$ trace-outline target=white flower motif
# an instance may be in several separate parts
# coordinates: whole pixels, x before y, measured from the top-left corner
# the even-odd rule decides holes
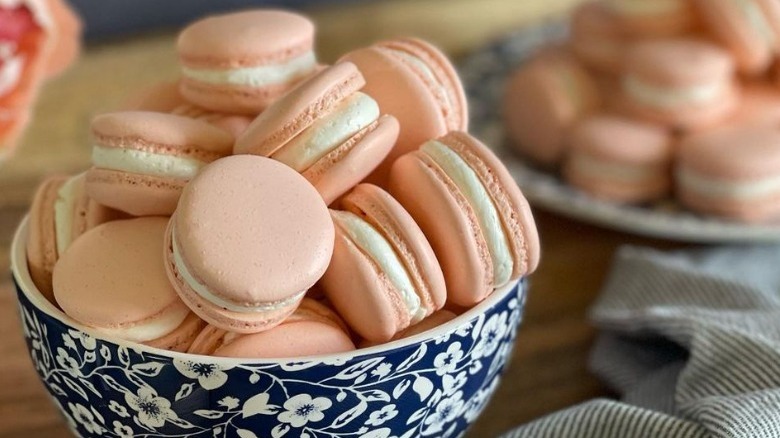
[[[429,414],[423,422],[428,427],[421,433],[425,435],[439,434],[443,429],[444,425],[456,419],[460,413],[464,403],[462,399],[463,395],[462,391],[458,391],[449,398],[442,399],[436,407],[434,412]]]
[[[83,332],[78,331],[74,330],[69,330],[68,332],[73,339],[79,339],[80,343],[81,343],[83,348],[87,350],[94,350],[96,347],[96,342],[95,338]]]
[[[296,428],[304,426],[309,422],[316,422],[321,421],[324,417],[323,412],[332,406],[332,402],[329,399],[322,397],[313,398],[307,394],[299,394],[291,398],[283,404],[285,411],[279,414],[277,418],[279,422],[287,423]]]
[[[126,418],[130,416],[126,408],[122,405],[113,400],[111,400],[108,406],[110,410],[117,414],[118,416],[122,418]]]
[[[376,429],[360,435],[360,438],[394,438],[390,435],[392,430],[388,428],[382,428],[380,429]]]
[[[225,407],[229,410],[234,409],[238,407],[240,403],[240,400],[234,397],[228,396],[226,396],[221,400],[217,403],[221,406]]]
[[[77,378],[83,376],[78,361],[71,357],[65,349],[58,347],[57,352],[56,360],[60,367],[70,375]]]
[[[379,426],[392,419],[396,417],[398,413],[394,404],[389,404],[384,406],[380,409],[373,412],[369,415],[369,419],[365,423],[366,425]]]
[[[177,419],[178,417],[176,413],[170,409],[171,405],[170,401],[162,397],[158,397],[156,392],[151,387],[141,387],[136,396],[129,393],[125,393],[125,401],[131,408],[138,412],[137,416],[139,421],[145,425],[153,428],[162,427],[167,420],[172,419]]]
[[[370,374],[379,378],[377,379],[381,379],[390,374],[392,368],[391,364],[387,363],[388,362],[383,362],[373,370],[372,370]]]
[[[174,367],[183,375],[191,379],[197,379],[200,385],[207,390],[212,390],[221,387],[227,382],[228,377],[224,371],[233,367],[231,366],[222,366],[212,363],[199,363],[177,358],[173,360]]]
[[[433,365],[436,369],[437,375],[441,376],[453,372],[457,367],[458,363],[464,354],[461,348],[460,342],[455,342],[450,344],[446,352],[439,353],[434,359]]]
[[[88,432],[93,434],[102,435],[104,430],[100,425],[95,422],[95,417],[92,412],[84,406],[78,403],[74,404],[69,402],[68,407],[74,420],[83,427]]]
[[[134,435],[132,428],[126,425],[124,425],[118,421],[114,421],[112,424],[114,428],[113,430],[116,435],[121,438],[132,438]]]
[[[490,394],[492,394],[497,385],[498,379],[494,378],[489,387],[480,390],[468,400],[464,406],[463,417],[469,422],[474,422],[484,408],[488,400]]]
[[[472,359],[477,359],[491,355],[495,351],[498,346],[500,341],[506,333],[507,327],[507,313],[503,312],[499,315],[494,315],[486,322],[482,328],[480,338],[472,351]]]
[[[453,394],[462,388],[466,384],[467,376],[466,371],[462,371],[454,377],[449,374],[443,376],[442,380],[442,384],[444,391],[444,395],[448,396]]]

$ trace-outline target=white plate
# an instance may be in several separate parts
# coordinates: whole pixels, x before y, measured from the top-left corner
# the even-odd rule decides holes
[[[467,58],[461,66],[461,72],[470,100],[471,122],[470,129],[472,133],[490,145],[503,160],[531,203],[535,206],[556,212],[562,215],[610,228],[647,236],[690,242],[709,243],[744,242],[780,242],[780,224],[754,225],[727,221],[695,214],[684,210],[672,199],[645,206],[622,205],[596,199],[567,185],[555,174],[539,170],[527,164],[506,146],[500,113],[504,79],[540,45],[565,38],[567,30],[559,21],[522,30],[479,50]]]

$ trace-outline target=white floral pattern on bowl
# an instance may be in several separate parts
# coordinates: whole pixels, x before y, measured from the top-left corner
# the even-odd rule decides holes
[[[116,340],[104,339],[68,319],[41,298],[28,279],[22,246],[24,225],[16,237],[12,262],[24,334],[35,369],[75,434],[86,437],[307,437],[311,438],[332,437],[406,438],[419,436],[444,437],[460,436],[477,417],[495,389],[514,342],[524,306],[526,286],[525,280],[500,291],[462,316],[424,335],[352,353],[295,360],[239,360],[172,353]]]

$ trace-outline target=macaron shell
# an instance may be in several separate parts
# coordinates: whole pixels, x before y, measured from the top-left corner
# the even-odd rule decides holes
[[[94,167],[87,171],[87,192],[89,196],[104,205],[127,213],[134,216],[170,216],[175,210],[180,196],[186,181],[174,178],[166,178],[102,169]]]
[[[457,72],[447,56],[437,48],[423,40],[415,38],[404,38],[377,43],[377,46],[408,53],[424,62],[436,79],[435,83],[431,81],[425,73],[418,72],[432,91],[442,86],[447,92],[447,96],[438,97],[443,100],[444,116],[447,120],[448,130],[468,130],[469,117],[468,112],[468,104],[464,88]],[[409,68],[415,68],[412,63]],[[454,102],[449,100],[454,96]]]
[[[765,197],[751,201],[741,201],[720,199],[716,200],[710,197],[705,197],[688,191],[678,186],[678,198],[682,204],[693,210],[701,213],[721,216],[742,222],[755,224],[768,223],[776,224],[780,222],[780,195]]]
[[[640,80],[653,85],[674,87],[716,83],[732,79],[734,68],[733,60],[727,51],[714,43],[706,40],[694,38],[670,38],[664,39],[640,41],[631,47],[626,56],[626,74],[634,76]]]
[[[190,346],[201,331],[205,327],[206,323],[195,314],[191,312],[184,321],[172,332],[162,337],[144,343],[145,345],[156,348],[179,352],[187,352]]]
[[[737,61],[740,71],[752,75],[758,74],[765,70],[772,61],[773,49],[751,25],[748,21],[743,18],[743,14],[737,3],[731,0],[696,0],[699,12],[711,31],[718,37],[723,44],[730,48]],[[755,6],[759,7],[758,2],[754,2]]]
[[[29,219],[29,233],[26,245],[26,251],[29,271],[33,282],[45,298],[54,303],[54,298],[52,286],[52,273],[57,259],[56,236],[54,217],[54,204],[57,198],[57,192],[68,178],[64,176],[52,176],[42,182],[37,190],[30,208]]]
[[[312,321],[301,321],[280,325],[268,331],[239,337],[230,343],[222,346],[214,352],[215,356],[247,358],[288,358],[340,353],[355,350],[355,345],[346,333],[337,327]]]
[[[671,175],[668,168],[657,169],[657,177],[640,182],[632,183],[622,181],[618,182],[602,177],[597,177],[581,171],[571,164],[567,164],[563,170],[564,177],[570,184],[581,189],[594,197],[620,203],[639,203],[662,198],[669,194],[671,186]]]
[[[223,343],[225,335],[229,333],[228,331],[214,326],[210,324],[206,324],[200,332],[195,337],[186,352],[191,354],[206,355],[212,355]]]
[[[443,270],[448,293],[448,300],[461,305],[471,305],[479,302],[493,291],[492,262],[476,218],[471,208],[455,186],[442,172],[435,163],[425,161],[425,156],[420,152],[414,152],[403,156],[396,161],[392,168],[388,185],[389,191],[412,216],[428,239]]]
[[[499,158],[486,146],[472,136],[464,132],[455,131],[438,140],[455,151],[476,173],[490,195],[493,203],[498,211],[513,254],[514,264],[511,279],[515,280],[536,270],[540,259],[541,248],[535,222],[529,205],[514,179]]]
[[[362,218],[378,231],[392,246],[396,253],[403,262],[415,286],[428,314],[440,309],[446,301],[446,288],[442,270],[430,244],[420,228],[406,210],[388,193],[376,186],[362,183],[341,200],[342,209],[353,213]]]
[[[100,115],[92,121],[91,127],[93,139],[103,146],[134,148],[160,153],[204,159],[210,161],[229,154],[232,149],[233,137],[222,129],[213,126],[207,122],[173,114],[167,114],[145,111],[126,111]]]
[[[209,84],[182,77],[179,84],[179,93],[190,103],[215,111],[255,116],[262,112],[282,96],[296,87],[303,78],[293,82],[270,85],[260,88],[245,86],[240,86]]]
[[[447,121],[442,112],[439,104],[426,84],[411,70],[404,64],[391,57],[377,47],[369,47],[348,53],[340,60],[354,63],[366,79],[366,84],[362,91],[376,100],[383,114],[390,114],[398,119],[401,129],[395,146],[383,163],[372,174],[367,181],[381,186],[386,180],[393,162],[400,156],[415,149],[426,140],[440,136],[448,131]]]
[[[774,177],[780,174],[780,132],[774,127],[744,126],[720,130],[694,137],[682,143],[677,156],[678,165],[715,178],[731,180],[752,180],[765,177]]]
[[[226,131],[232,135],[234,139],[239,138],[253,120],[253,118],[243,115],[226,114],[213,112],[190,104],[183,104],[174,108],[171,113],[207,122],[212,125]]]
[[[328,113],[342,101],[365,86],[365,80],[354,64],[348,63],[340,63],[322,71],[302,84],[254,120],[234,145],[234,154],[251,154],[269,157],[283,147],[288,141],[302,132],[319,118]]]
[[[626,48],[625,39],[619,26],[612,15],[605,7],[603,3],[597,2],[586,2],[576,6],[571,19],[571,31],[572,35],[569,42],[573,51],[584,64],[596,70],[607,74],[616,75],[622,72],[623,56]]]
[[[117,328],[136,325],[167,312],[174,306],[183,306],[169,282],[165,272],[161,249],[168,218],[148,217],[106,223],[89,231],[73,243],[54,268],[53,284],[56,298],[65,313],[84,324],[100,328]]]
[[[389,341],[397,332],[410,325],[410,316],[397,292],[387,276],[382,273],[378,265],[366,254],[361,251],[337,225],[333,256],[327,271],[320,282],[328,298],[353,331],[357,333],[363,338],[378,342]]]
[[[329,205],[369,175],[385,158],[392,149],[398,136],[399,130],[399,125],[396,117],[384,115],[380,117],[375,124],[354,136],[322,158],[302,173],[305,178],[311,182],[324,199],[325,203]]]
[[[693,29],[696,23],[696,16],[693,9],[692,4],[689,0],[678,0],[682,8],[662,13],[646,14],[622,14],[618,11],[614,9],[610,10],[616,21],[627,35],[637,38],[657,38],[683,34]],[[654,2],[656,0],[648,0],[648,3]]]
[[[315,31],[314,24],[304,16],[283,10],[259,9],[212,16],[202,19],[187,26],[180,34],[177,43],[177,48],[181,61],[186,65],[204,68],[221,69],[272,64],[277,64],[311,50]]]

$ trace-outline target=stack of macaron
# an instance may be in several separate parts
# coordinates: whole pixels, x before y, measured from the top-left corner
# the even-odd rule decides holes
[[[645,204],[672,198],[694,212],[734,221],[771,223],[780,220],[780,77],[777,59],[780,49],[780,3],[774,0],[613,0],[584,2],[573,11],[569,40],[541,48],[508,79],[503,110],[508,142],[531,163],[557,173],[571,185],[595,197],[618,203]]]
[[[79,52],[80,44],[81,22],[64,0],[16,0],[0,2],[0,161],[9,155],[30,118],[32,105],[44,80],[60,73],[74,61]]]
[[[297,357],[348,351],[414,335],[446,322],[537,269],[540,252],[537,231],[528,204],[504,166],[486,146],[467,133],[467,107],[460,80],[446,57],[430,44],[413,38],[384,42],[347,54],[334,65],[322,65],[313,53],[314,26],[306,17],[279,10],[255,10],[207,18],[188,26],[178,37],[182,74],[178,80],[156,84],[129,99],[122,110],[94,117],[91,126],[92,167],[76,177],[53,176],[41,185],[31,209],[27,247],[29,270],[41,293],[74,320],[105,334],[155,347],[197,354],[237,357]]]

